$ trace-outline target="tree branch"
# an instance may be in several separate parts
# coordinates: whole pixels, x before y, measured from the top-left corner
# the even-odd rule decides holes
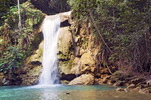
[[[95,28],[99,34],[99,35],[101,38],[103,42],[110,52],[113,53],[113,52],[109,47],[105,41],[97,26],[94,20],[94,18],[92,14],[91,10],[89,10],[90,17],[93,23]]]

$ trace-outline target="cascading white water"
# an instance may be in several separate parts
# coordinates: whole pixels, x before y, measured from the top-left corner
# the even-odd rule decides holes
[[[47,16],[44,20],[43,27],[42,27],[44,39],[44,44],[43,55],[43,59],[42,63],[43,67],[42,73],[39,80],[39,85],[46,85],[55,84],[59,83],[58,73],[57,62],[57,42],[60,25],[60,16],[55,15],[53,16]]]

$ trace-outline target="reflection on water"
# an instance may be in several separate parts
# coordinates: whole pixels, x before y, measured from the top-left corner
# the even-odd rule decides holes
[[[22,87],[0,87],[0,100],[151,100],[151,95],[149,94],[142,94],[130,92],[130,93],[121,92],[117,92],[115,91],[115,87],[99,86],[68,86],[60,85],[57,85],[53,86],[40,86]]]

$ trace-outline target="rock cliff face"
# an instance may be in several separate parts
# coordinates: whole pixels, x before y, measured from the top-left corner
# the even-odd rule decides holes
[[[41,73],[42,67],[42,60],[43,48],[43,44],[44,42],[42,41],[39,46],[39,47],[31,56],[27,58],[25,62],[22,70],[22,74],[20,76],[21,80],[22,78],[22,83],[20,84],[25,85],[32,85],[37,84]]]
[[[62,13],[56,14],[61,17],[61,27],[59,31],[58,46],[57,57],[58,55],[58,65],[60,80],[61,83],[65,83],[67,84],[71,81],[77,77],[76,81],[84,78],[82,75],[88,75],[86,74],[93,76],[93,79],[106,77],[109,73],[107,68],[101,67],[102,66],[98,64],[97,57],[98,53],[99,55],[101,44],[102,46],[101,42],[97,42],[95,37],[90,27],[89,28],[89,23],[86,22],[82,24],[79,24],[75,22],[71,21],[70,17],[69,16],[71,12],[65,12],[67,13]],[[22,80],[22,85],[32,85],[38,83],[38,79],[40,75],[42,67],[42,58],[43,46],[43,42],[41,42],[38,49],[34,51],[32,55],[26,59],[24,65],[23,65],[21,74],[19,78],[23,79]],[[83,78],[77,78],[78,76],[82,77]],[[83,82],[79,84],[86,84],[84,83]],[[97,82],[90,82],[93,83],[99,83]],[[57,15],[51,15],[55,17]],[[48,15],[43,15],[46,16]]]
[[[75,25],[73,25],[66,27],[62,27],[61,31],[60,32],[58,43],[58,58],[60,77],[62,83],[64,83],[64,81],[69,81],[73,80],[75,78],[75,81],[69,83],[70,85],[74,84],[88,84],[83,81],[82,81],[78,83],[79,80],[83,80],[83,75],[89,74],[88,77],[89,75],[93,76],[93,80],[94,78],[94,74],[95,74],[97,70],[96,63],[96,55],[98,54],[101,44],[99,44],[95,45],[93,35],[87,30],[91,30],[87,27],[88,26],[84,24],[82,27],[76,28],[78,27],[72,27]],[[95,82],[91,82],[92,85]],[[76,78],[76,77],[81,76],[78,78]],[[65,82],[67,83],[69,82]]]
[[[67,84],[69,83],[70,85],[83,84],[87,85],[88,84],[93,84],[97,82],[94,82],[95,78],[101,78],[108,75],[109,73],[107,69],[102,67],[98,67],[96,58],[101,46],[101,43],[95,43],[95,39],[91,32],[91,31],[88,26],[89,25],[84,24],[80,26],[74,26],[74,23],[70,23],[67,21],[65,21],[69,18],[66,18],[63,22],[62,20],[60,31],[59,29],[58,48],[57,54],[58,58],[58,67],[60,75],[60,82],[63,84]],[[30,57],[25,61],[26,63],[24,69],[25,74],[21,75],[22,81],[23,79],[22,85],[32,85],[38,83],[38,78],[41,72],[42,66],[41,64],[43,43],[42,41],[39,46],[39,49]],[[89,79],[84,80],[82,79],[87,78]],[[102,76],[101,74],[102,72]]]

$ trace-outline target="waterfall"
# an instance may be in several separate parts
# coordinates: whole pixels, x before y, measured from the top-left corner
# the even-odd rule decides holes
[[[42,63],[43,67],[42,73],[39,80],[39,85],[46,85],[55,84],[59,83],[58,73],[57,62],[57,42],[60,25],[60,16],[55,15],[53,16],[47,16],[44,20],[43,26],[42,29],[43,34],[44,38],[44,44],[43,55],[43,59]]]

